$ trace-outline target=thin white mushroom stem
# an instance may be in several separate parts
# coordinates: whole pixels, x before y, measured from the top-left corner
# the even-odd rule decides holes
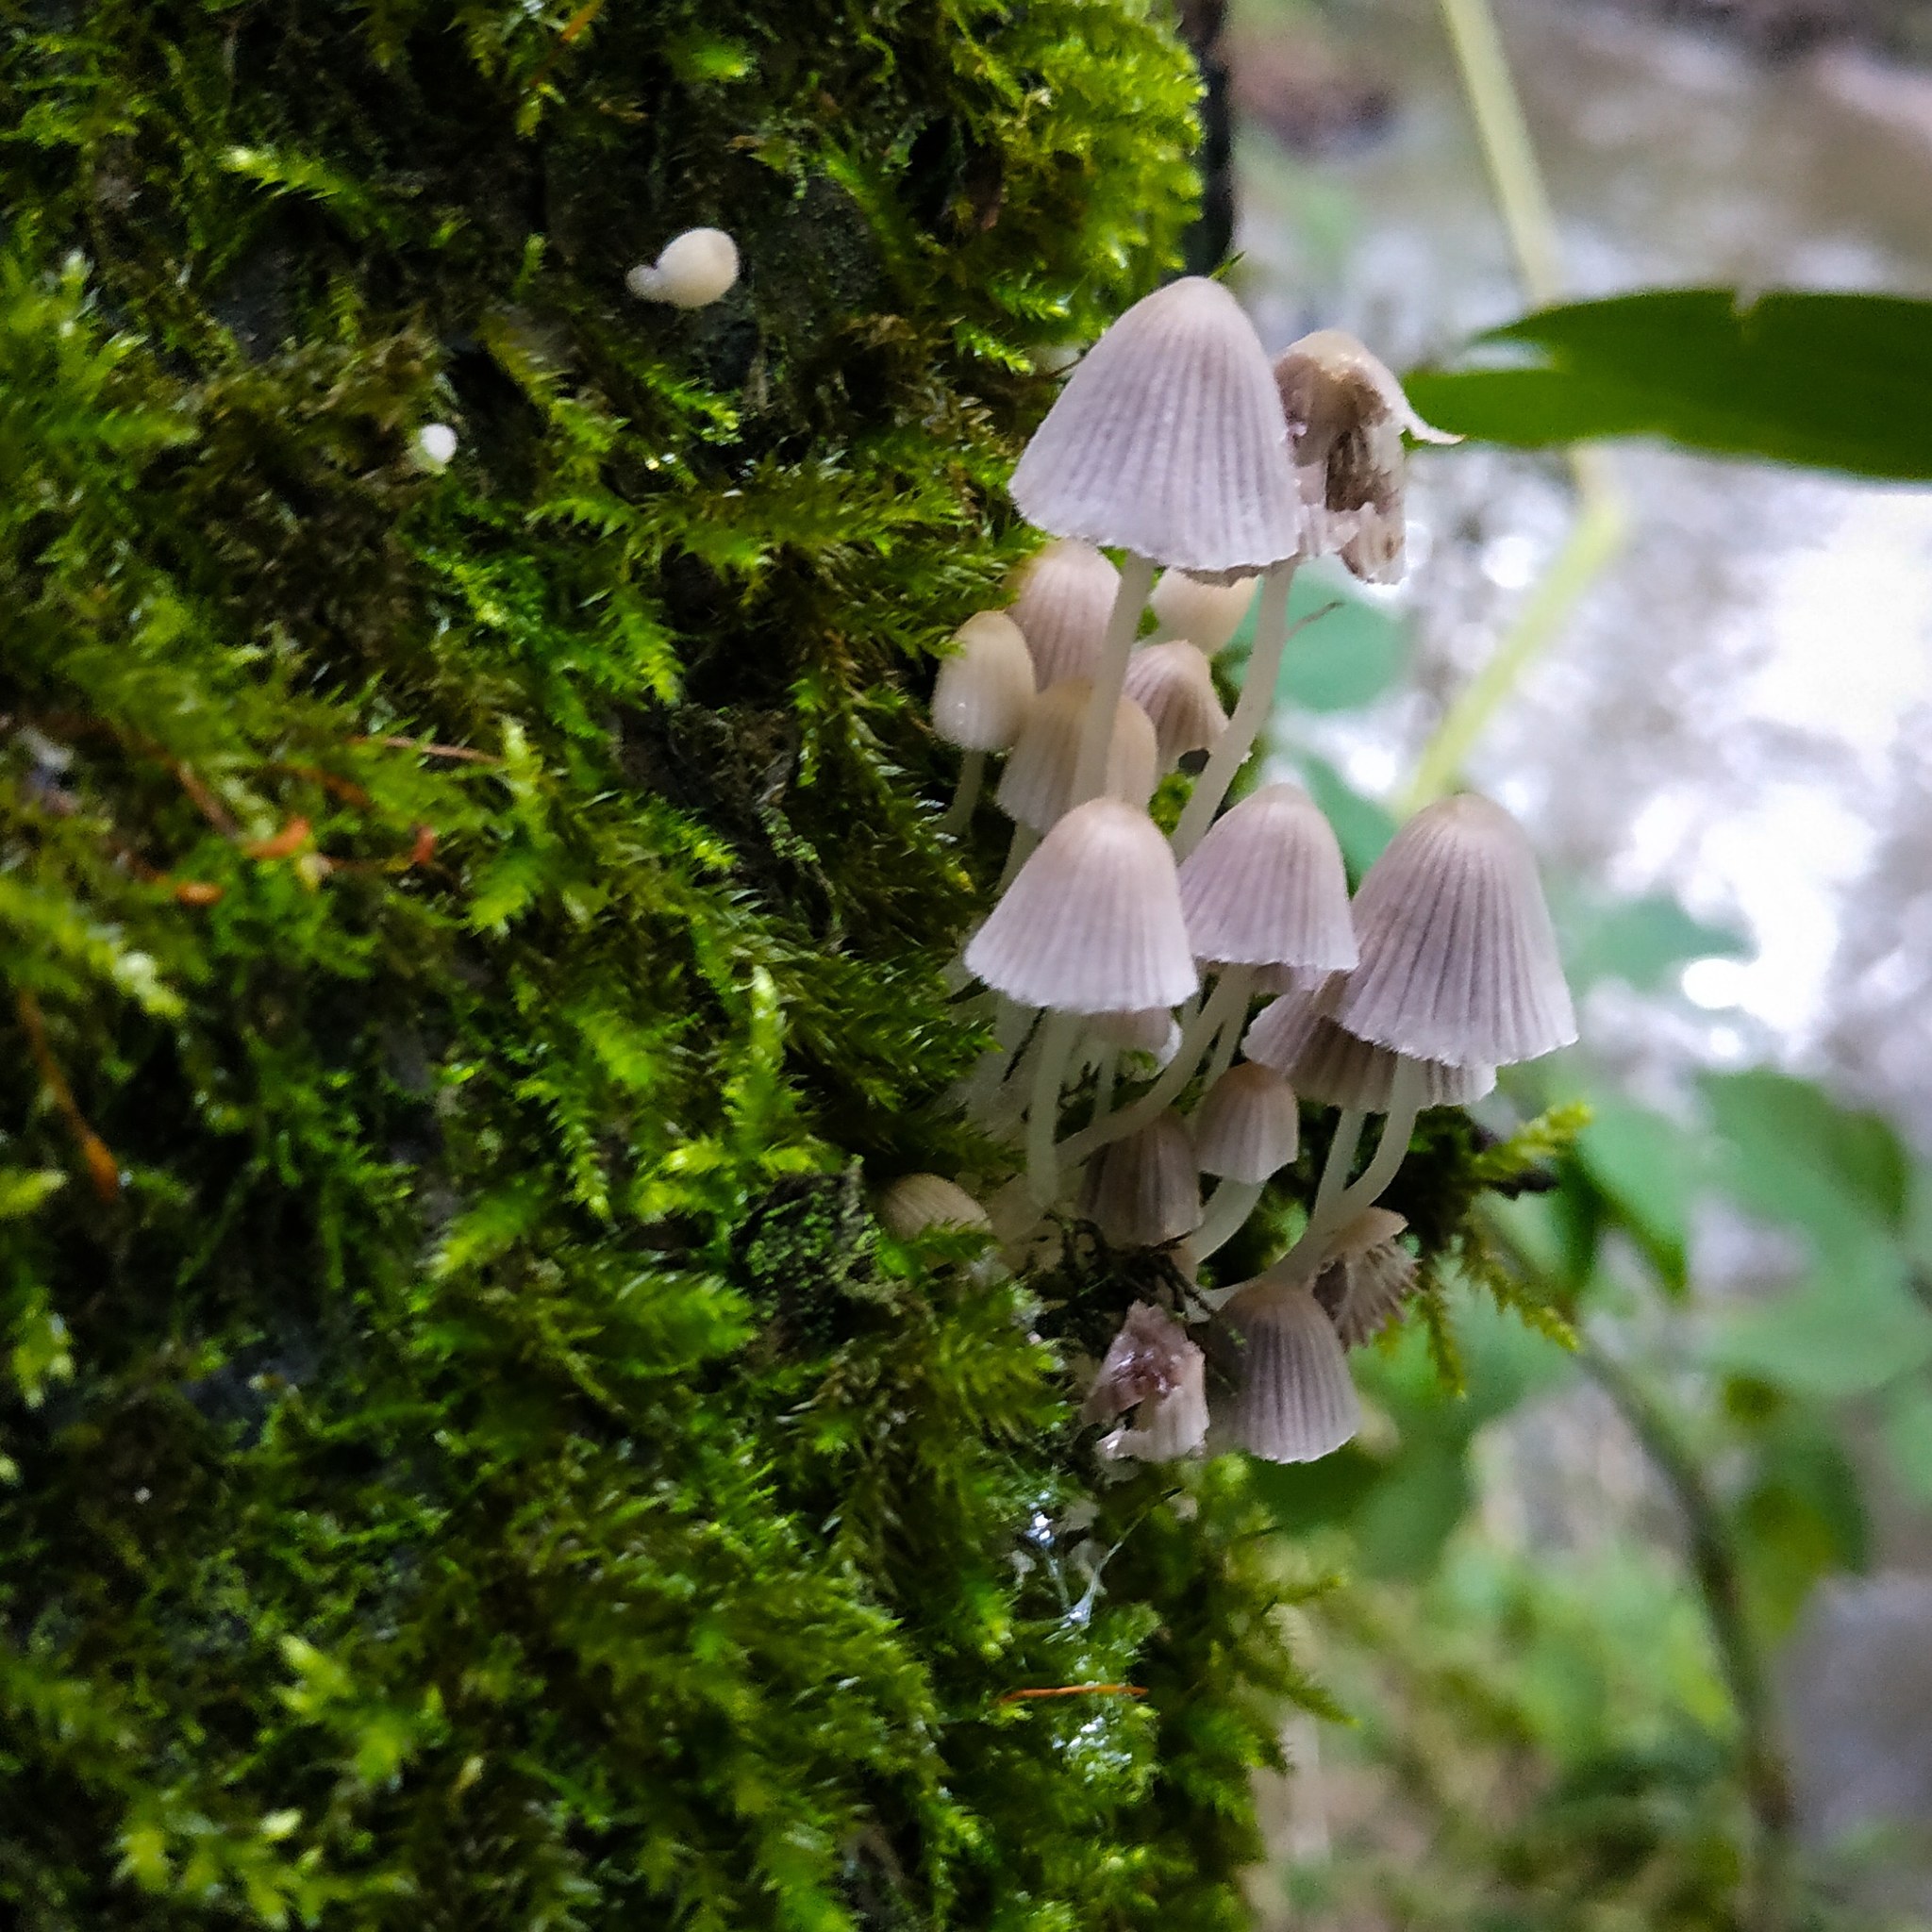
[[[1192,1075],[1210,1041],[1225,1022],[1245,1012],[1254,975],[1253,968],[1237,966],[1224,970],[1208,1000],[1184,1027],[1179,1047],[1153,1086],[1134,1102],[1080,1130],[1061,1143],[1058,1158],[1068,1165],[1081,1163],[1100,1148],[1146,1126],[1171,1104]]]
[[[1156,565],[1149,559],[1129,552],[1121,567],[1120,581],[1099,656],[1092,670],[1092,689],[1082,724],[1069,808],[1099,796],[1106,788],[1109,750],[1128,662],[1133,650],[1140,619],[1154,583]]]
[[[1424,1073],[1420,1061],[1398,1055],[1391,1083],[1391,1103],[1374,1158],[1359,1178],[1342,1192],[1334,1209],[1340,1223],[1354,1219],[1376,1201],[1393,1180],[1408,1150],[1424,1096]]]
[[[1224,1177],[1207,1204],[1205,1218],[1189,1240],[1195,1259],[1204,1259],[1226,1243],[1245,1224],[1263,1192],[1266,1182],[1241,1182]]]
[[[1007,860],[991,895],[996,900],[1004,894],[1041,841],[1042,834],[1028,825],[1016,823]]]
[[[1210,1089],[1231,1067],[1245,1018],[1245,1007],[1242,1010],[1230,1015],[1221,1028],[1204,1076],[1204,1086]]]
[[[1096,1124],[1106,1120],[1111,1112],[1119,1060],[1119,1048],[1107,1045],[1096,1059],[1095,1089],[1090,1124]]]
[[[1343,1109],[1340,1114],[1319,1182],[1316,1198],[1310,1212],[1310,1225],[1319,1221],[1325,1225],[1334,1225],[1334,1210],[1344,1191],[1366,1122],[1366,1114],[1360,1109]]]
[[[965,1081],[962,1108],[970,1118],[979,1120],[996,1102],[1003,1082],[1010,1072],[1009,1058],[1023,1041],[1035,1017],[1035,1009],[1018,1005],[1004,994],[996,994],[994,1009],[993,1041]]]
[[[963,757],[955,794],[938,827],[940,833],[956,835],[965,828],[978,801],[983,782],[987,756],[984,750],[968,750]]]
[[[1045,1017],[1028,1105],[1026,1145],[1028,1187],[1036,1205],[1043,1210],[1053,1206],[1058,1191],[1058,1167],[1055,1144],[1058,1123],[1060,1088],[1067,1065],[1079,1035],[1082,1016],[1053,1011]]]

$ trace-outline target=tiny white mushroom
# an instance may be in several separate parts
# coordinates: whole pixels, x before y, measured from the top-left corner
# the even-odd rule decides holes
[[[740,274],[740,256],[732,236],[712,226],[685,230],[665,245],[654,264],[641,264],[630,270],[625,279],[630,292],[641,299],[663,303],[681,308],[697,308],[716,302],[735,285]]]

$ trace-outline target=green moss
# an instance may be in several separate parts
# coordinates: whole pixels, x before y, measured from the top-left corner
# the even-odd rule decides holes
[[[1088,1491],[1058,1365],[1008,1290],[972,1287],[952,1249],[881,1242],[856,1180],[963,1158],[942,1094],[976,1047],[939,977],[973,890],[931,824],[946,774],[919,720],[930,653],[1024,547],[997,486],[1048,391],[1037,352],[1091,330],[1167,269],[1191,208],[1191,69],[1132,0],[561,4],[21,2],[2,15],[0,492],[0,966],[11,990],[1,1064],[0,1904],[22,1927],[1214,1926],[1237,1924],[1250,1766],[1266,1757],[1289,1668],[1268,1618],[1281,1595],[1236,1463]],[[736,234],[748,275],[714,309],[683,314],[629,301],[623,272],[694,221]],[[1001,1703],[1012,1689],[1119,1682],[1146,1692]],[[411,458],[431,420],[462,437],[446,475]]]

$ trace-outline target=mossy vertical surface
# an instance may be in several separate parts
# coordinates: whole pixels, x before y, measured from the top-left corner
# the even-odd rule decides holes
[[[1250,1769],[1286,1670],[1238,1465],[1088,1490],[1059,1369],[1007,1286],[973,1286],[958,1241],[908,1250],[879,1234],[860,1176],[958,1162],[965,1144],[942,1097],[976,1047],[941,977],[976,895],[933,821],[948,776],[920,721],[932,654],[1019,551],[999,486],[1051,389],[1037,352],[1087,335],[1170,268],[1191,206],[1192,73],[1166,28],[1132,2],[491,0],[25,0],[0,8],[0,1917],[22,1927],[1035,1927],[1236,1924]],[[629,299],[624,272],[691,224],[729,228],[747,274],[714,308],[683,313]],[[1105,1682],[1145,1692],[1001,1702],[1010,1690]],[[446,471],[417,451],[432,421],[460,438]]]

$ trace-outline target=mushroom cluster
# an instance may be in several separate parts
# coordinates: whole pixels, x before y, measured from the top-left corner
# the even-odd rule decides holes
[[[932,713],[937,733],[966,754],[947,828],[968,824],[989,754],[1008,759],[991,802],[1014,823],[1008,865],[960,963],[992,1001],[995,1046],[966,1093],[982,1127],[1024,1143],[1025,1176],[993,1208],[1009,1252],[1025,1252],[1044,1217],[1074,1210],[1116,1247],[1171,1247],[1187,1276],[1243,1226],[1271,1178],[1297,1158],[1304,1103],[1338,1110],[1305,1226],[1290,1251],[1259,1275],[1170,1311],[1137,1303],[1095,1376],[1088,1419],[1124,1418],[1104,1445],[1110,1455],[1172,1457],[1216,1435],[1260,1457],[1295,1462],[1325,1455],[1354,1435],[1360,1415],[1344,1357],[1398,1311],[1417,1274],[1400,1217],[1376,1205],[1409,1148],[1420,1110],[1480,1098],[1501,1067],[1574,1041],[1574,1020],[1531,849],[1514,820],[1490,801],[1463,793],[1426,807],[1403,825],[1352,898],[1334,830],[1300,786],[1273,782],[1221,810],[1274,701],[1296,564],[1330,553],[1359,577],[1391,581],[1402,569],[1405,436],[1437,439],[1368,350],[1332,330],[1302,339],[1273,364],[1235,299],[1218,282],[1185,277],[1138,303],[1080,360],[1013,472],[1013,502],[1050,539],[1025,570],[1010,609],[970,619],[941,670]],[[1254,643],[1233,715],[1223,712],[1210,668],[1255,606]],[[1161,776],[1206,754],[1172,838],[1147,809]],[[1226,1391],[1210,1404],[1191,1322],[1208,1322],[1237,1357]],[[1382,1117],[1373,1152],[1356,1171],[1369,1115]],[[1115,1088],[1124,1071],[1140,1089],[1122,1104]]]

